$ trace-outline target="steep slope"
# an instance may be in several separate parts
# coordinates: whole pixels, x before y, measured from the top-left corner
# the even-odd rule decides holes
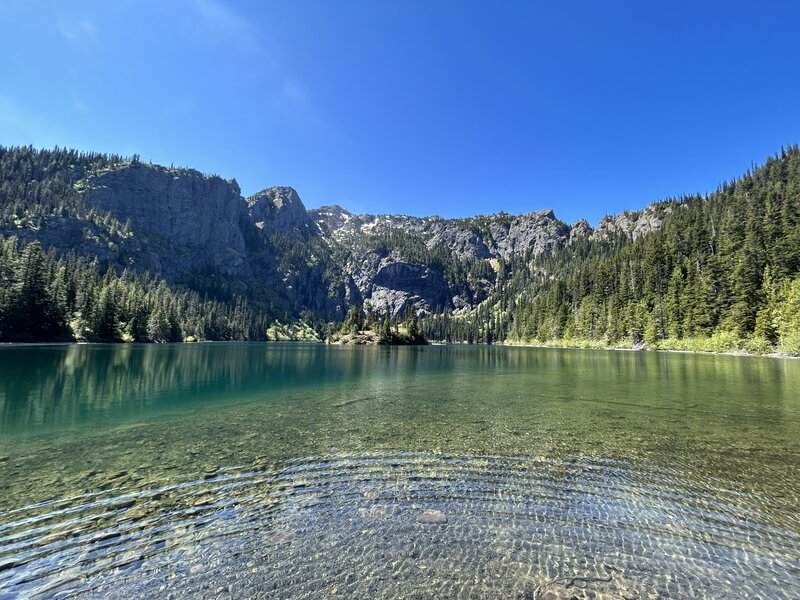
[[[265,189],[247,199],[248,214],[251,222],[266,233],[282,233],[301,240],[305,240],[320,233],[316,225],[307,212],[298,194],[293,188],[286,186],[278,186]]]
[[[332,244],[344,250],[343,270],[352,280],[359,292],[350,302],[368,302],[376,311],[398,317],[410,304],[422,315],[445,310],[468,311],[488,297],[496,286],[498,263],[548,254],[569,244],[571,229],[556,218],[552,210],[544,210],[518,216],[504,214],[486,215],[465,219],[443,219],[439,217],[416,217],[401,215],[355,215],[335,205],[308,211],[323,235]]]
[[[37,152],[25,149],[15,150],[1,149],[0,160],[5,166],[0,204],[0,234],[15,236],[23,242],[35,240],[62,253],[72,250],[81,255],[96,257],[100,263],[157,274],[170,283],[193,285],[201,278],[217,279],[237,293],[244,293],[254,279],[247,261],[245,243],[241,227],[246,207],[236,183],[188,169],[170,169],[117,158],[110,160],[101,155],[80,155],[70,151]]]
[[[86,155],[66,150],[0,149],[3,180],[0,189],[0,236],[14,236],[24,243],[36,241],[62,255],[69,251],[96,259],[103,266],[151,273],[174,285],[182,286],[230,303],[238,296],[247,298],[263,310],[282,319],[296,319],[303,310],[310,309],[329,319],[344,313],[344,298],[330,291],[326,277],[330,265],[328,247],[317,239],[320,234],[295,191],[287,187],[267,189],[245,201],[236,182],[186,169],[169,168],[103,155]]]
[[[260,323],[277,318],[287,323],[302,318],[321,329],[322,321],[342,320],[350,307],[363,305],[379,317],[400,318],[411,306],[419,313],[429,338],[482,341],[511,340],[563,343],[570,339],[599,343],[672,344],[674,340],[722,335],[788,347],[787,323],[793,323],[792,285],[800,268],[800,150],[794,147],[707,197],[690,197],[654,203],[642,210],[606,216],[594,230],[585,220],[568,226],[547,209],[516,216],[501,213],[461,219],[391,215],[354,215],[338,205],[307,211],[295,189],[286,186],[267,188],[245,200],[235,181],[108,155],[0,147],[0,237],[16,237],[21,245],[6,245],[0,279],[5,287],[0,303],[22,303],[29,263],[39,265],[35,280],[48,289],[40,308],[65,296],[68,313],[57,319],[79,322],[91,334],[102,323],[115,322],[136,340],[158,329],[160,338],[253,336]],[[215,323],[202,325],[198,305],[206,298],[232,310],[216,308]],[[134,296],[154,315],[173,315],[148,327],[136,314]],[[91,294],[107,294],[90,302],[78,297],[87,277]],[[24,250],[33,241],[55,254],[46,256]],[[163,300],[146,299],[148,286],[158,287]],[[135,281],[127,273],[150,274]],[[120,289],[132,290],[123,302]]]
[[[471,259],[498,258],[509,259],[514,256],[536,256],[564,246],[569,241],[570,227],[557,220],[552,210],[548,209],[519,216],[511,216],[504,213],[485,215],[464,219],[443,219],[439,217],[416,217],[401,215],[355,215],[338,206],[326,206],[309,211],[320,230],[337,241],[350,244],[368,238],[394,231],[400,231],[419,236],[429,249],[441,245],[460,258]]]
[[[60,254],[70,251],[97,259],[100,265],[151,273],[170,283],[228,302],[244,296],[271,315],[290,320],[305,312],[307,318],[342,319],[350,306],[368,303],[379,313],[399,316],[411,305],[422,315],[443,311],[469,312],[494,292],[509,263],[549,255],[584,236],[602,237],[629,227],[635,236],[647,228],[630,212],[603,223],[595,233],[583,222],[570,229],[548,209],[514,217],[503,213],[463,219],[422,218],[399,215],[355,215],[336,205],[307,211],[295,189],[286,186],[267,188],[244,200],[236,183],[188,169],[163,167],[106,155],[18,148],[0,150],[3,184],[0,194],[0,233],[25,243],[36,240]]]
[[[590,346],[620,345],[625,347],[727,351],[740,350],[759,352],[777,349],[800,354],[800,148],[794,146],[769,159],[766,164],[706,196],[689,196],[657,203],[638,213],[627,213],[603,219],[596,231],[585,230],[565,247],[524,264],[514,264],[496,292],[478,310],[459,320],[443,313],[425,321],[426,333],[431,339],[506,340],[542,344]]]
[[[77,184],[90,208],[112,215],[117,221],[129,224],[126,234],[115,249],[118,264],[158,273],[170,282],[190,283],[199,275],[216,276],[235,283],[241,293],[254,280],[247,258],[241,223],[245,213],[240,191],[235,181],[226,181],[218,177],[207,177],[196,171],[184,169],[178,170],[149,165],[132,164],[89,177]],[[60,247],[48,240],[40,238],[41,242]]]

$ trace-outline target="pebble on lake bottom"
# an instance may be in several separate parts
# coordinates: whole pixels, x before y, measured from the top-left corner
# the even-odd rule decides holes
[[[417,522],[421,524],[447,524],[448,519],[444,512],[437,510],[429,509],[424,511],[417,516]]]

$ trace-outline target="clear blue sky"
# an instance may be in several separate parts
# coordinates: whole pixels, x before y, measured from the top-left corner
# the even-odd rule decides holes
[[[0,144],[68,147],[140,155],[145,160],[191,167],[237,179],[246,195],[279,183],[294,186],[309,207],[336,202],[353,211],[463,216],[502,210],[516,214],[551,206],[568,223],[584,217],[595,223],[602,216],[673,195],[709,191],[785,145],[800,141],[800,2],[611,2],[320,1],[237,2],[218,0],[124,0],[74,1],[0,0]]]

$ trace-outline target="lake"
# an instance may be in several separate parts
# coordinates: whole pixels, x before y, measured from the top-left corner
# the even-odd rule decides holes
[[[800,598],[800,361],[752,357],[473,346],[379,347],[232,343],[183,345],[65,345],[0,347],[0,597],[98,597],[453,598]]]

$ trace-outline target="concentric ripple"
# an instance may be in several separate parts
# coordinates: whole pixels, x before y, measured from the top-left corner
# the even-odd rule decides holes
[[[556,460],[540,457],[404,452],[383,452],[304,457],[268,464],[212,469],[183,483],[166,486],[121,483],[96,493],[35,504],[0,515],[0,597],[161,597],[239,597],[314,598],[335,596],[368,598],[427,597],[568,598],[800,598],[800,520],[790,502],[726,489],[722,481],[689,479],[680,471],[585,456]],[[422,523],[417,520],[424,511],[440,511],[447,523]]]

